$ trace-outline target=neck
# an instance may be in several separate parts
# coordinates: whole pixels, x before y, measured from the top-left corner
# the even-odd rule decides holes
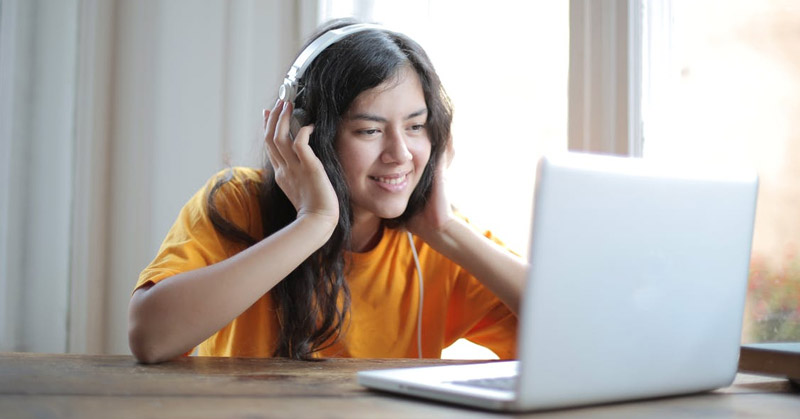
[[[366,214],[361,216],[355,215],[351,232],[351,251],[359,253],[368,251],[372,249],[379,243],[382,236],[382,224],[381,219],[371,214]]]

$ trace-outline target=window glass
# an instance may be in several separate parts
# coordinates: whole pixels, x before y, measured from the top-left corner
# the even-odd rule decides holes
[[[645,50],[645,90],[650,92],[644,127],[644,154],[750,165],[758,170],[760,178],[759,193],[743,339],[747,342],[800,340],[800,256],[797,251],[800,237],[800,89],[800,3],[793,1],[698,1],[676,0],[669,3],[659,3],[652,7],[663,7],[651,22],[649,40],[650,54]]]

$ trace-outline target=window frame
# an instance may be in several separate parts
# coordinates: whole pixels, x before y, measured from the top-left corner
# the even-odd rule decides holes
[[[589,152],[637,157],[642,157],[643,141],[642,104],[642,17],[643,9],[641,0],[570,0],[570,43],[568,131],[568,146],[571,151]]]

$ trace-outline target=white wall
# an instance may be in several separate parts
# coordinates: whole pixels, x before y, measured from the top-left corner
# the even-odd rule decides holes
[[[2,349],[62,352],[66,349],[67,293],[69,283],[64,272],[68,272],[69,260],[73,117],[75,94],[76,1],[4,1],[2,12],[3,127],[2,150],[6,160],[0,180],[3,184],[2,218],[2,272],[4,325]]]
[[[109,243],[106,336],[104,352],[127,353],[127,303],[139,272],[150,262],[183,204],[214,173],[229,164],[258,165],[261,160],[261,110],[272,105],[277,87],[299,44],[299,34],[292,31],[296,13],[292,2],[270,1],[205,1],[202,8],[193,0],[145,1],[117,1],[112,101]]]
[[[288,2],[276,0],[205,1],[179,0],[150,1],[128,0],[1,0],[0,47],[0,122],[0,350],[56,352],[127,353],[127,304],[140,270],[150,261],[183,203],[214,173],[229,164],[259,165],[261,158],[261,110],[273,104],[278,86],[298,46],[314,25],[314,1]]]

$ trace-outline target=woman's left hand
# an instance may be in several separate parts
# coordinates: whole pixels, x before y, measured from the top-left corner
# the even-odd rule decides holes
[[[435,239],[435,235],[442,232],[448,223],[453,220],[453,212],[445,190],[445,174],[447,169],[450,165],[455,154],[452,137],[448,141],[444,152],[440,157],[436,169],[431,193],[428,201],[423,210],[416,215],[406,224],[406,228],[413,234],[422,238],[429,243]]]
[[[424,209],[407,223],[406,228],[413,234],[419,237],[438,252],[472,274],[503,301],[512,312],[517,313],[528,266],[522,259],[490,240],[459,217],[455,216],[445,193],[445,172],[455,155],[451,138],[437,166],[433,188],[430,198]]]

